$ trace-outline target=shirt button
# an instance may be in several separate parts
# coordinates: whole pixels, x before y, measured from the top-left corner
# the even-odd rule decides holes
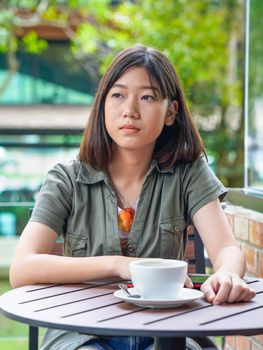
[[[179,230],[178,226],[174,226],[174,228],[175,232],[179,232]]]
[[[135,246],[130,244],[129,244],[127,248],[128,251],[130,252],[134,252],[135,250]]]

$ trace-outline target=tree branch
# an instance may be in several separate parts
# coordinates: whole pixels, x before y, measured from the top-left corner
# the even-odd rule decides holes
[[[13,41],[15,40],[13,35],[11,35],[8,43],[7,60],[8,67],[8,71],[4,80],[0,86],[0,95],[6,88],[9,84],[12,78],[17,71],[19,66],[19,64],[16,58],[15,53],[13,49]]]

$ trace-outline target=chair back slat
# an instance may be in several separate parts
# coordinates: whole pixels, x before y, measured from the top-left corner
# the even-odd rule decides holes
[[[204,247],[201,239],[197,230],[193,225],[189,225],[187,229],[187,236],[188,238],[184,257],[188,262],[188,272],[191,273],[205,273],[205,264]]]

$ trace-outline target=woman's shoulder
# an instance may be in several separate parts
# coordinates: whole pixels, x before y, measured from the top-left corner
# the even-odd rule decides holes
[[[177,178],[178,176],[183,180],[184,177],[191,176],[196,173],[204,173],[208,172],[209,174],[210,170],[206,159],[203,155],[201,157],[195,160],[186,162],[179,162],[181,161],[176,162],[173,166],[165,169],[163,169],[157,164],[153,163],[153,168],[157,168],[157,174],[170,178],[173,177]]]
[[[210,181],[218,183],[220,182],[215,174],[209,165],[206,158],[205,157],[201,157],[191,162],[183,163],[178,164],[175,168],[175,172],[174,173],[177,178],[179,176],[182,183],[188,185],[186,184],[193,183],[197,184],[200,183],[208,182]]]
[[[180,165],[180,178],[182,183],[185,188],[202,188],[204,192],[206,189],[213,188],[217,188],[221,191],[226,192],[226,190],[223,185],[209,165],[205,157],[201,157],[194,161]]]
[[[55,172],[58,176],[62,176],[70,178],[71,180],[75,180],[79,182],[83,182],[90,183],[95,182],[99,180],[104,179],[105,175],[104,172],[96,170],[91,166],[90,165],[83,162],[78,159],[69,160],[71,161],[58,163],[49,171],[53,173]]]
[[[176,164],[175,164],[174,168],[175,172],[178,171],[179,171],[182,173],[188,174],[191,173],[205,169],[209,169],[209,167],[206,158],[203,156],[202,156],[197,159],[190,162],[180,162]]]
[[[50,173],[55,172],[62,175],[63,174],[67,174],[71,176],[71,177],[77,174],[78,174],[79,171],[81,167],[81,162],[77,159],[72,159],[72,160],[65,162],[60,162],[55,164],[49,171]]]

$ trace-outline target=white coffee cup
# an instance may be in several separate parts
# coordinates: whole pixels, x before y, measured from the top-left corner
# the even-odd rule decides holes
[[[187,273],[187,262],[179,260],[165,259],[154,259],[151,258],[147,259],[141,259],[133,261],[129,264],[132,283],[137,292],[141,294],[143,298],[148,299],[163,300],[176,298],[178,294],[183,288]]]

